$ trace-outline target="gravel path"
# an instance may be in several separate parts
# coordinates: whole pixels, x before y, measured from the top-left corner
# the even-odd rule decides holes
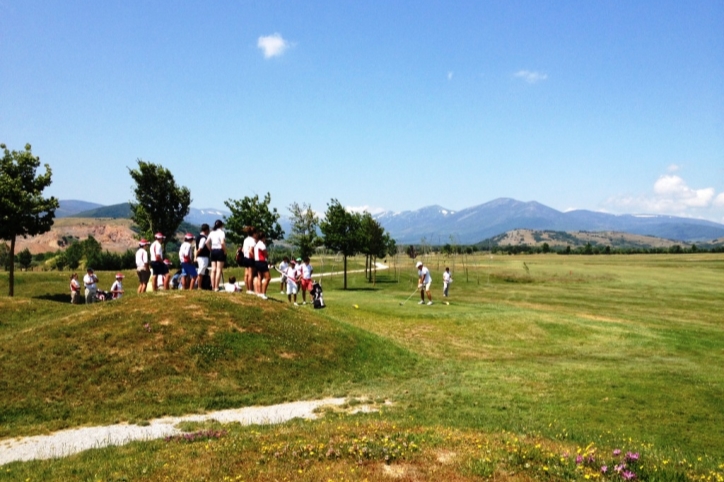
[[[121,424],[63,430],[49,435],[0,440],[0,465],[16,461],[56,458],[71,455],[88,449],[105,447],[111,445],[120,445],[139,440],[143,441],[157,439],[184,433],[175,427],[178,423],[186,421],[195,422],[214,420],[223,423],[239,422],[243,425],[264,424],[275,424],[285,422],[295,418],[316,419],[314,410],[321,406],[342,405],[346,398],[329,398],[315,401],[302,401],[262,407],[251,407],[217,411],[204,414],[198,414],[179,417],[166,417],[152,420],[145,426]]]

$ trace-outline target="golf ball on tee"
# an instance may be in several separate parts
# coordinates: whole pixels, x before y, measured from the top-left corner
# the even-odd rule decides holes
[[[355,309],[358,309],[360,307],[356,304],[353,305]]]

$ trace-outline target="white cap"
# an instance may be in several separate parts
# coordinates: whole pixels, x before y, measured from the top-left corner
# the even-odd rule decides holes
[[[416,264],[416,267],[419,268],[424,264],[420,261],[419,260]]]

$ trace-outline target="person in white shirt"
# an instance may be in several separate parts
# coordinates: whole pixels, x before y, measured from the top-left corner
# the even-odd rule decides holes
[[[241,292],[241,288],[240,283],[237,282],[235,277],[231,275],[228,282],[224,284],[224,291],[227,292]]]
[[[223,273],[223,269],[226,259],[226,251],[225,234],[223,230],[224,224],[222,220],[216,220],[213,229],[209,235],[206,243],[210,250],[211,272],[212,291],[221,291],[220,283]]]
[[[179,252],[179,256],[183,277],[183,289],[187,290],[192,289],[197,280],[198,274],[193,262],[194,249],[192,243],[194,240],[194,235],[191,233],[187,233],[184,238],[184,241],[181,246]]]
[[[288,257],[284,256],[282,261],[279,266],[274,268],[281,274],[280,290],[280,294],[285,294],[287,286],[287,271],[290,265],[290,261]]]
[[[70,278],[71,302],[73,304],[80,304],[80,282],[79,284],[77,273],[73,273]]]
[[[270,277],[268,263],[268,256],[267,247],[265,243],[266,239],[265,233],[259,231],[258,236],[259,240],[255,246],[254,251],[255,266],[257,273],[256,284],[256,295],[266,300],[267,298],[266,294]]]
[[[443,295],[444,297],[448,297],[449,286],[453,281],[449,269],[449,267],[445,267],[445,271],[443,274]]]
[[[85,288],[85,298],[86,304],[90,304],[95,302],[96,300],[97,285],[98,279],[94,273],[93,268],[88,268],[87,273],[84,277],[83,280]]]
[[[136,253],[136,258],[137,274],[139,281],[139,286],[136,293],[142,293],[146,292],[148,283],[150,276],[149,256],[146,248],[150,243],[145,239],[141,239],[139,242],[139,248]]]
[[[255,284],[256,274],[255,269],[254,248],[258,240],[255,227],[247,226],[244,231],[246,232],[247,236],[243,242],[242,248],[244,259],[245,273],[244,278],[244,282],[247,290],[247,294],[255,294]]]
[[[299,267],[301,274],[301,289],[303,301],[303,304],[306,304],[306,292],[309,291],[311,292],[313,285],[312,276],[313,272],[313,268],[310,262],[310,258],[306,256],[303,261],[303,262]],[[300,261],[299,259],[296,261]]]
[[[124,275],[118,272],[115,277],[115,281],[112,285],[110,290],[112,294],[112,299],[120,299],[124,292],[122,284],[122,280],[124,277]]]
[[[286,292],[288,299],[289,303],[292,303],[292,297],[293,299],[293,305],[298,306],[297,300],[298,284],[299,272],[297,268],[295,260],[292,259],[288,264],[285,272],[286,286]]]
[[[161,232],[155,234],[155,241],[151,244],[150,251],[150,266],[153,272],[152,277],[152,286],[155,290],[159,286],[158,281],[158,277],[161,276],[163,281],[162,285],[167,291],[168,289],[168,266],[164,263],[163,252],[163,245],[162,243],[165,237]]]
[[[423,266],[423,263],[418,261],[416,265],[418,272],[418,287],[421,291],[421,300],[419,304],[425,304],[425,293],[427,293],[428,301],[427,305],[433,305],[432,298],[430,289],[431,283],[431,276],[429,271],[427,267]]]

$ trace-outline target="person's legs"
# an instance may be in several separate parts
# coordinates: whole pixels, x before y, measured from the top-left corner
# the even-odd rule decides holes
[[[267,270],[264,274],[263,272],[263,277],[261,283],[261,289],[263,294],[266,295],[267,290],[269,281],[270,279],[270,275],[268,271]]]

